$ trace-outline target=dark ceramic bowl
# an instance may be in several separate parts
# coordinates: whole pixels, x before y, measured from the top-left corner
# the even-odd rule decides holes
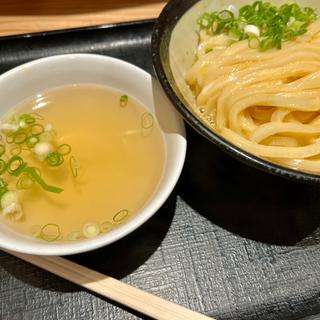
[[[190,39],[196,37],[196,19],[209,7],[215,9],[219,9],[219,3],[223,4],[224,0],[171,0],[166,6],[161,13],[155,24],[152,39],[152,58],[155,71],[163,89],[175,107],[192,127],[205,137],[230,155],[247,164],[261,170],[293,180],[305,183],[314,184],[320,184],[320,176],[290,169],[277,165],[255,156],[242,150],[211,130],[201,118],[193,111],[191,99],[182,76],[179,79],[179,64],[184,65],[189,59],[189,65],[195,48],[192,47],[197,39]],[[314,0],[301,0],[307,4],[313,4]],[[238,0],[239,5],[249,2],[245,0]],[[176,42],[181,42],[179,47],[171,40],[173,37]]]

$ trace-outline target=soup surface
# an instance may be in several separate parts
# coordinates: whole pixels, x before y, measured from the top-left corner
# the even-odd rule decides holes
[[[15,114],[30,114],[35,113],[41,117],[38,122],[46,126],[52,127],[56,135],[55,139],[58,145],[67,144],[71,146],[71,152],[65,158],[63,163],[57,167],[49,167],[45,161],[41,161],[35,156],[33,151],[22,148],[21,156],[27,164],[39,168],[43,179],[49,184],[62,188],[63,192],[59,193],[47,192],[36,184],[31,188],[24,190],[17,190],[23,213],[22,218],[16,221],[7,217],[0,217],[19,232],[37,237],[47,241],[75,240],[85,238],[90,238],[109,231],[128,219],[144,206],[155,190],[161,178],[165,160],[165,147],[162,133],[154,118],[142,105],[132,98],[103,86],[91,85],[76,85],[51,90],[25,101],[16,107]],[[9,189],[15,189],[16,178],[8,175]]]

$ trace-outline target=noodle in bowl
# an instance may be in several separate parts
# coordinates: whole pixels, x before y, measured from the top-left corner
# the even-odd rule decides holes
[[[239,8],[254,1],[210,1],[204,0],[198,2],[180,18],[171,33],[169,49],[170,69],[174,83],[170,83],[175,94],[186,107],[189,114],[200,122],[199,126],[192,123],[200,132],[234,155],[249,159],[251,164],[273,173],[296,179],[299,174],[304,176],[303,181],[319,183],[320,167],[320,18],[308,25],[307,32],[293,40],[283,42],[282,49],[272,49],[265,51],[250,47],[247,40],[238,41],[230,45],[230,37],[223,33],[215,35],[199,29],[197,21],[204,12],[220,11],[233,3]],[[315,1],[299,0],[298,5],[316,8],[320,5]],[[275,5],[283,5],[287,1],[270,1]],[[314,177],[314,181],[304,179],[306,176]]]

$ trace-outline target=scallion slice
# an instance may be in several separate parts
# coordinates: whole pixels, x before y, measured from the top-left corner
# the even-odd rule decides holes
[[[87,238],[93,238],[99,235],[100,231],[100,228],[98,224],[96,223],[91,222],[84,225],[82,231],[83,235]]]
[[[13,134],[13,143],[18,144],[23,144],[26,140],[28,136],[23,130],[19,130]]]
[[[60,229],[58,225],[56,224],[47,224],[41,228],[39,236],[41,239],[46,241],[51,242],[58,240],[61,235]]]
[[[44,180],[41,177],[36,168],[32,167],[28,167],[24,169],[24,172],[28,173],[31,178],[36,182],[45,190],[49,192],[58,193],[60,193],[64,190],[61,188],[57,187],[46,184]]]
[[[47,155],[46,160],[49,165],[55,167],[60,166],[64,161],[63,155],[58,152],[52,152]]]
[[[19,176],[23,171],[26,167],[26,163],[24,161],[20,156],[16,155],[10,158],[7,164],[7,170],[10,175],[15,176]]]
[[[129,214],[129,211],[127,209],[123,209],[119,211],[113,216],[113,221],[117,223],[119,223],[123,221]]]
[[[236,17],[233,12],[229,10],[215,11],[210,13],[206,12],[198,19],[198,24],[201,30],[207,30],[208,33],[215,35],[224,33],[230,35],[231,39],[241,40],[248,39],[249,47],[255,49],[259,49],[263,51],[274,48],[281,49],[284,41],[292,40],[307,32],[308,26],[317,19],[317,15],[316,10],[309,7],[302,7],[295,3],[288,4],[284,4],[280,6],[276,6],[268,2],[262,1],[255,1],[253,4],[244,6],[239,9],[239,13]],[[250,29],[255,28],[260,34],[255,34],[259,43],[259,47],[256,39],[253,40],[250,33],[246,32],[247,26],[250,26]]]
[[[34,180],[28,173],[25,172],[21,174],[16,184],[17,189],[24,190],[29,189],[33,187],[35,181]]]
[[[27,147],[31,149],[38,143],[40,142],[40,138],[39,137],[35,135],[32,135],[28,137],[25,142],[26,142]]]
[[[70,145],[68,144],[63,144],[59,146],[58,145],[57,152],[59,153],[64,156],[65,156],[71,153],[71,149],[72,150]]]
[[[120,106],[124,107],[125,106],[127,105],[129,97],[128,99],[128,95],[124,94],[122,96],[121,94],[120,101]]]
[[[2,159],[0,159],[0,175],[1,175],[6,172],[7,168],[7,163]]]
[[[141,127],[144,129],[148,129],[152,128],[154,123],[154,119],[152,114],[148,112],[146,112],[142,114],[141,121]]]
[[[44,126],[40,124],[36,123],[37,124],[33,124],[30,128],[31,135],[36,136],[37,136],[43,133],[44,131]]]
[[[71,156],[69,161],[72,174],[74,178],[76,178],[78,174],[78,163],[74,156]]]

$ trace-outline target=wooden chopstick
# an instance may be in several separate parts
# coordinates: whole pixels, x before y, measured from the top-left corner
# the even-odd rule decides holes
[[[206,316],[183,307],[172,302],[168,301],[136,288],[110,277],[60,257],[40,256],[35,256],[4,250],[2,250],[8,253],[30,263],[72,282],[112,300],[120,303],[155,319],[164,320],[198,320],[213,319]]]

